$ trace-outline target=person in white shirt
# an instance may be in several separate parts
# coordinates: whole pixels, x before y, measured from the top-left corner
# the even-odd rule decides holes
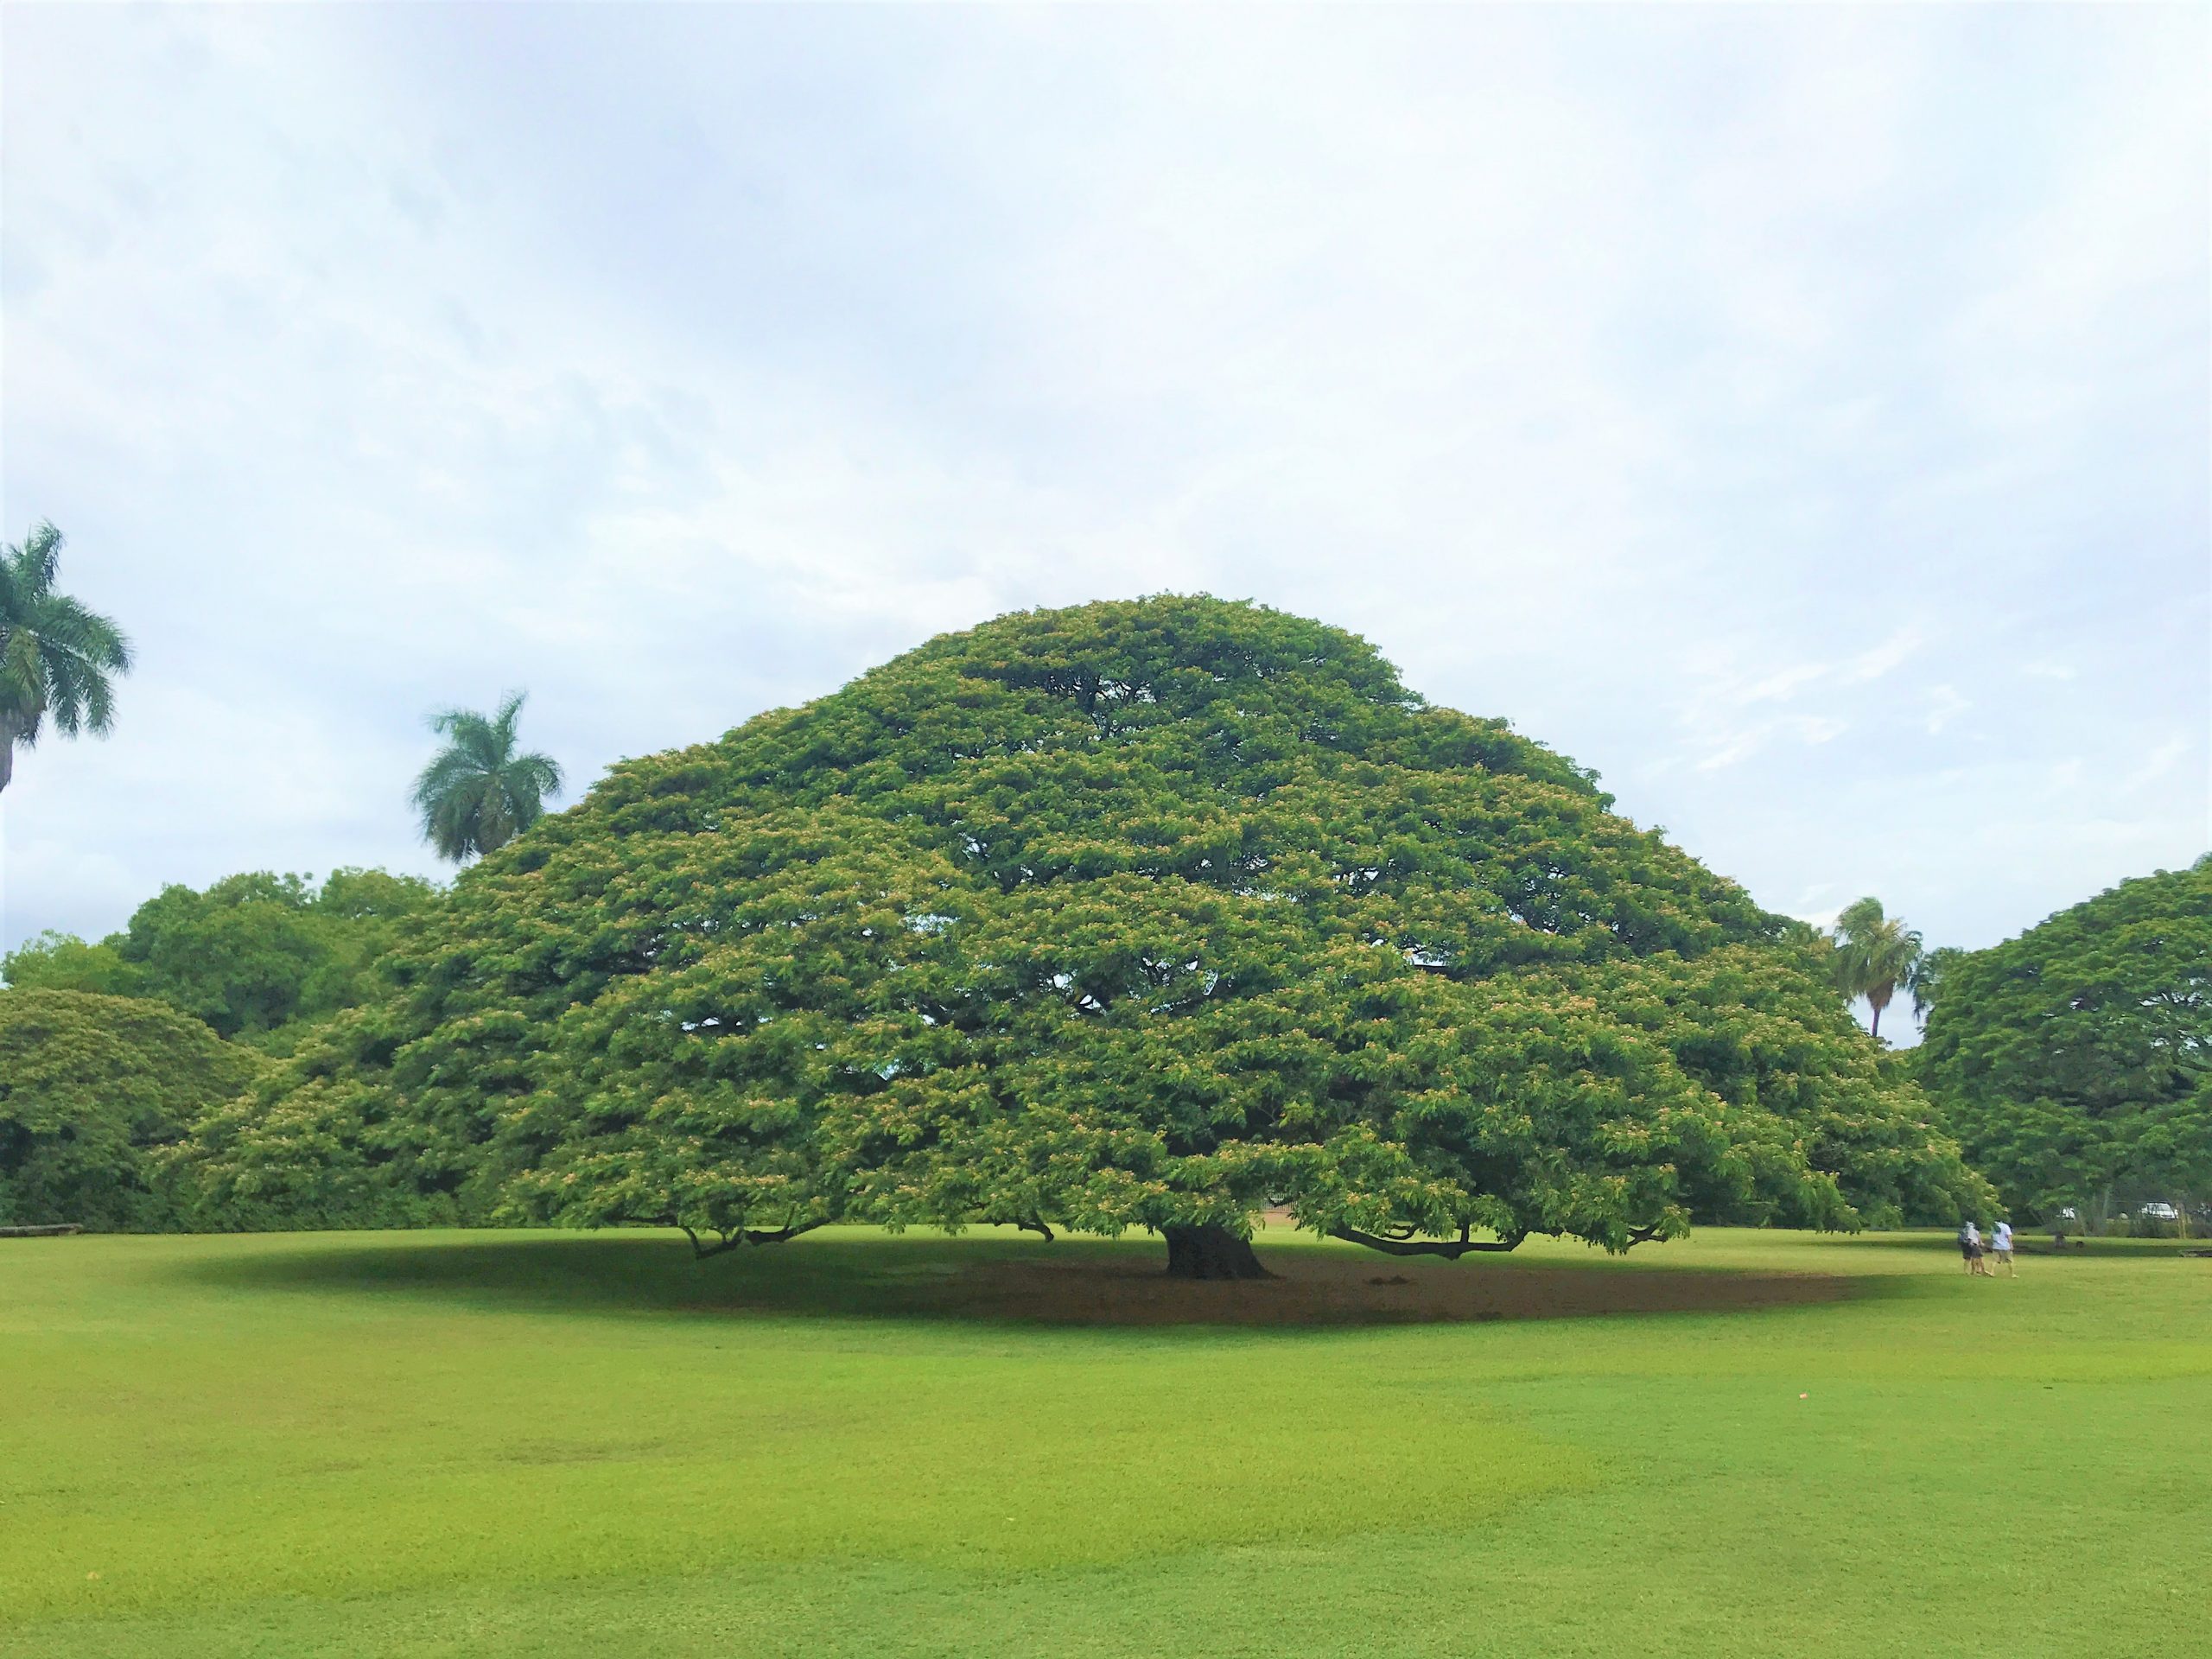
[[[2012,1230],[2007,1222],[2000,1219],[1994,1225],[1991,1247],[1997,1262],[2006,1268],[2008,1276],[2018,1277],[2014,1259]]]
[[[1985,1274],[1986,1270],[1983,1262],[1983,1250],[1981,1238],[1978,1227],[1973,1220],[1969,1219],[1962,1223],[1957,1236],[1962,1255],[1965,1272],[1970,1275]]]

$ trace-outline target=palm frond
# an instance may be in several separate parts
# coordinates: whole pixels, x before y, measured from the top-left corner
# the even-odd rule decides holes
[[[433,715],[428,721],[430,731],[457,745],[480,749],[491,732],[489,724],[480,714],[461,709],[449,709]]]
[[[34,525],[22,543],[8,549],[18,583],[26,590],[25,598],[49,591],[59,573],[59,560],[66,538],[50,521],[41,520]]]
[[[507,767],[508,775],[526,789],[531,799],[541,803],[545,799],[558,797],[564,786],[563,774],[557,762],[542,753],[533,753],[517,757]]]
[[[111,620],[93,612],[70,596],[49,594],[41,596],[33,611],[29,626],[47,651],[67,653],[106,673],[128,673],[133,665],[133,652],[128,639]]]
[[[504,696],[490,724],[499,738],[504,751],[511,753],[516,740],[519,713],[526,700],[527,692],[512,690]]]

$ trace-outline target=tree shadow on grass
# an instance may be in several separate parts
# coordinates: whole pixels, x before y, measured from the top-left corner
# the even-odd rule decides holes
[[[265,1236],[269,1248],[238,1249],[191,1262],[179,1270],[236,1288],[424,1297],[467,1306],[591,1313],[897,1319],[1088,1326],[1334,1326],[1743,1310],[1840,1300],[1866,1287],[1841,1275],[1659,1268],[1611,1272],[1602,1263],[1402,1261],[1334,1247],[1294,1246],[1261,1252],[1275,1277],[1262,1281],[1203,1282],[1167,1278],[1155,1240],[1018,1239],[982,1230],[959,1237],[836,1229],[790,1243],[695,1262],[682,1239],[655,1233],[472,1233]]]
[[[2149,1260],[2186,1257],[2190,1253],[2212,1249],[2212,1239],[2138,1238],[2068,1234],[2063,1252],[2053,1249],[2049,1230],[2017,1230],[2017,1252],[2024,1256],[2059,1256],[2066,1258]],[[1921,1253],[1950,1256],[1956,1263],[1958,1249],[1954,1234],[1945,1230],[1887,1233],[1863,1233],[1849,1237],[1853,1249]]]

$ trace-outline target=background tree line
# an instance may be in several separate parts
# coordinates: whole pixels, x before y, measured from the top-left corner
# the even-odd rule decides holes
[[[139,906],[123,930],[95,942],[49,931],[0,958],[0,1225],[72,1221],[94,1229],[147,1230],[237,1224],[207,1211],[169,1155],[209,1112],[233,1097],[310,1029],[371,995],[378,963],[440,899],[440,888],[417,877],[348,868],[325,878],[260,871],[232,875],[200,890],[173,884]],[[62,533],[41,521],[18,543],[0,548],[0,791],[11,780],[16,756],[52,728],[66,737],[107,734],[117,717],[118,680],[132,668],[133,650],[121,627],[61,590]],[[429,721],[442,742],[410,796],[425,839],[455,864],[500,848],[537,820],[562,785],[557,765],[519,747],[519,692],[489,715],[449,709]],[[402,1225],[410,1217],[397,1211],[371,1220]]]
[[[363,1000],[374,963],[396,944],[401,926],[436,902],[440,889],[423,879],[374,870],[341,869],[317,885],[309,875],[253,872],[227,877],[201,890],[174,884],[139,906],[124,929],[94,943],[51,931],[0,958],[0,971],[12,988],[156,999],[205,1022],[217,1034],[271,1053],[289,1053],[302,1029]]]

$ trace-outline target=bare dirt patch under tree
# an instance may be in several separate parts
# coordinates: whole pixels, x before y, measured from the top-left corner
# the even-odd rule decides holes
[[[1574,1266],[1404,1262],[1346,1252],[1296,1249],[1267,1251],[1259,1252],[1270,1277],[1257,1281],[1200,1281],[1170,1276],[1135,1252],[1070,1251],[1063,1257],[985,1260],[955,1268],[942,1265],[902,1270],[901,1300],[914,1313],[1052,1323],[1138,1325],[1284,1325],[1461,1322],[1632,1313],[1714,1312],[1839,1300],[1853,1292],[1852,1281],[1839,1276],[1804,1274],[1737,1274],[1657,1268],[1621,1273]]]

